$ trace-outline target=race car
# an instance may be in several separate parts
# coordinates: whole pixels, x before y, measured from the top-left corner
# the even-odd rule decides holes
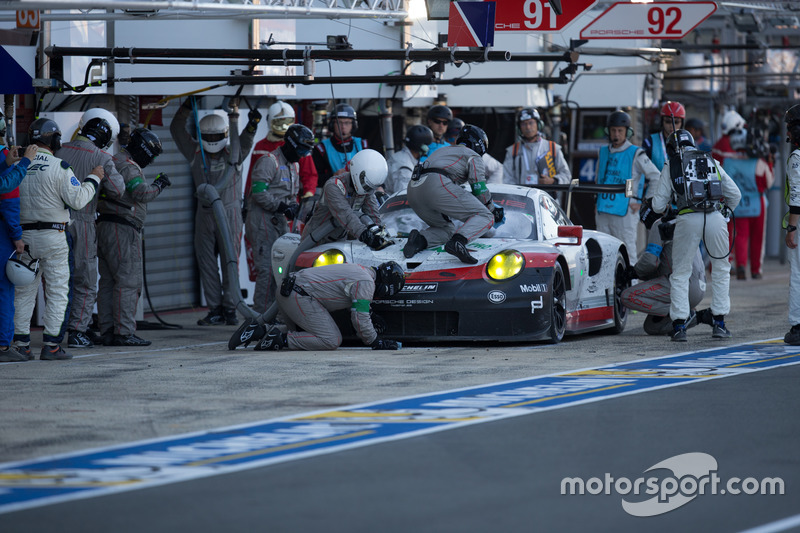
[[[320,245],[296,255],[295,269],[345,262],[374,266],[390,260],[399,263],[406,272],[406,283],[401,292],[390,299],[373,300],[373,321],[383,337],[400,340],[427,342],[454,341],[545,341],[557,343],[566,335],[601,330],[617,333],[624,331],[628,312],[621,303],[620,294],[630,283],[625,274],[629,261],[624,242],[607,234],[573,225],[552,195],[539,189],[501,184],[489,185],[494,202],[504,208],[505,220],[468,246],[470,253],[480,261],[470,266],[444,251],[443,245],[426,249],[407,260],[401,251],[411,230],[426,227],[409,205],[404,191],[391,196],[381,207],[381,218],[392,244],[376,251],[356,239]],[[277,277],[288,270],[288,261],[300,238],[291,234],[280,238],[273,249],[273,270]],[[345,336],[349,319],[337,320]]]

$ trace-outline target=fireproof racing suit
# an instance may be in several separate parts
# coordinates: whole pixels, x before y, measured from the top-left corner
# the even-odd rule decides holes
[[[72,292],[68,322],[68,329],[82,332],[86,332],[91,321],[93,309],[97,298],[97,284],[98,280],[96,227],[97,195],[95,195],[87,205],[81,209],[71,211],[71,221],[68,227],[72,240],[73,269],[72,274]],[[124,194],[125,184],[121,175],[117,172],[111,154],[99,148],[86,137],[79,136],[73,141],[65,143],[56,155],[70,164],[78,178],[88,175],[96,166],[102,166],[105,173],[105,180],[103,184],[104,193],[114,198],[120,198]]]
[[[288,349],[295,350],[334,350],[342,343],[342,335],[330,313],[342,309],[350,309],[351,322],[356,333],[365,345],[370,345],[378,337],[371,321],[369,307],[375,291],[375,272],[372,268],[350,263],[304,269],[294,275],[294,287],[287,297],[279,293],[276,298],[281,317],[291,330],[287,333]],[[290,331],[298,328],[303,331]]]
[[[412,178],[407,191],[408,203],[413,210],[429,227],[419,232],[426,240],[429,248],[446,243],[457,232],[451,218],[465,222],[457,231],[469,241],[482,237],[495,223],[491,208],[493,207],[491,194],[485,184],[485,166],[482,158],[472,150],[462,145],[441,147],[423,163],[419,166],[419,175]],[[473,192],[466,191],[461,185],[468,182]]]
[[[23,230],[22,239],[30,247],[30,255],[40,260],[40,269],[35,282],[26,286],[15,287],[15,342],[19,345],[28,345],[30,341],[30,326],[41,276],[45,278],[44,342],[58,344],[62,341],[65,329],[68,307],[69,283],[69,248],[66,235],[66,228],[70,221],[70,209],[78,210],[88,204],[94,197],[101,179],[90,173],[81,184],[68,163],[53,155],[49,149],[40,146],[24,180],[20,186],[20,222]]]
[[[672,321],[668,318],[670,306],[670,284],[669,277],[672,272],[672,239],[663,242],[659,227],[661,223],[655,223],[649,231],[647,248],[633,267],[640,282],[624,290],[621,295],[621,301],[625,307],[648,314],[644,324],[644,331],[652,335],[666,335],[673,331]],[[692,262],[692,270],[689,282],[689,304],[691,309],[695,309],[705,295],[706,282],[705,271],[701,253],[698,247]]]
[[[242,174],[241,166],[252,148],[255,134],[255,128],[246,128],[240,135],[238,128],[238,112],[228,114],[231,142],[220,152],[213,154],[201,152],[201,143],[193,138],[187,130],[187,123],[193,109],[181,105],[170,126],[171,135],[179,150],[189,162],[195,188],[206,183],[216,186],[225,211],[230,233],[228,237],[231,241],[237,261],[240,253],[243,227],[241,208]],[[201,284],[209,310],[221,307],[233,311],[238,300],[228,293],[228,271],[223,268],[221,282],[217,255],[219,250],[223,250],[223,245],[217,242],[216,224],[212,208],[198,201],[196,209],[194,240],[195,254],[197,258]],[[232,154],[231,148],[239,145],[239,154]]]
[[[730,280],[730,264],[727,257],[729,249],[727,222],[720,211],[714,210],[710,212],[692,211],[678,215],[673,240],[673,271],[670,277],[671,295],[670,317],[674,320],[686,320],[690,314],[689,291],[689,281],[692,271],[692,263],[700,242],[704,242],[712,263],[711,284],[712,299],[710,308],[713,315],[727,315],[730,310],[729,286]],[[665,164],[655,188],[651,204],[656,212],[665,212],[675,194],[669,159]],[[720,164],[716,162],[715,166],[722,184],[722,193],[727,207],[733,211],[740,202],[741,194],[736,185]]]
[[[795,148],[790,155],[787,164],[785,191],[785,200],[789,208],[789,212],[785,220],[789,222],[790,218],[795,221],[793,225],[797,226],[797,216],[800,212],[800,148]],[[789,311],[788,319],[792,326],[800,324],[800,246],[793,248],[787,248],[790,266]],[[797,245],[800,238],[795,229],[794,241]]]
[[[381,221],[378,211],[379,206],[373,190],[364,195],[356,194],[349,171],[342,171],[330,179],[323,185],[321,197],[315,208],[312,217],[304,228],[302,235],[304,239],[331,219],[337,228],[319,242],[330,242],[346,238],[358,238],[368,226],[375,224],[380,225]]]
[[[142,231],[146,218],[147,204],[157,198],[163,189],[157,185],[148,183],[140,167],[130,157],[127,150],[123,149],[112,158],[125,183],[125,194],[117,200],[103,188],[98,204],[97,234],[98,242],[98,262],[100,278],[97,303],[100,332],[105,334],[113,328],[113,333],[126,337],[136,332],[136,311],[142,287]]]
[[[258,313],[263,313],[275,298],[275,284],[272,273],[272,246],[277,238],[289,231],[287,218],[279,208],[282,204],[289,206],[296,204],[299,187],[299,164],[288,162],[279,148],[258,160],[253,170],[251,188],[247,196],[248,208],[246,223],[246,237],[253,247],[253,257],[258,272],[255,285],[253,307]]]

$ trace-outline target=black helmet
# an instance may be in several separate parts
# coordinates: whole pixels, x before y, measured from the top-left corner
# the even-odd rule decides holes
[[[328,129],[333,131],[333,126],[337,118],[349,118],[353,120],[353,131],[357,130],[358,126],[357,119],[357,114],[355,110],[351,105],[344,103],[340,103],[335,106],[332,113],[329,116],[329,120]]]
[[[131,134],[130,140],[125,148],[129,153],[134,161],[143,169],[152,162],[156,157],[162,153],[162,145],[157,135],[150,130],[145,128],[136,128]]]
[[[383,298],[388,296],[392,296],[399,293],[405,284],[405,274],[401,266],[397,263],[393,261],[389,261],[380,265],[376,268],[376,285],[374,297],[378,298]]]
[[[608,116],[607,121],[607,128],[616,127],[622,127],[631,128],[631,117],[626,113],[622,111],[614,111]]]
[[[482,129],[473,125],[465,125],[461,130],[456,140],[456,144],[463,145],[471,149],[481,156],[488,152],[488,137]]]
[[[679,148],[686,147],[695,148],[696,146],[693,136],[687,131],[683,129],[679,129],[669,135],[666,145],[666,149],[669,156],[671,157],[679,153]]]
[[[703,132],[704,129],[704,125],[703,121],[697,118],[691,118],[686,120],[685,125],[685,129],[692,128],[696,129]]]
[[[796,104],[788,109],[785,114],[784,120],[785,120],[789,136],[786,141],[793,145],[800,145],[800,104]]]
[[[449,123],[446,131],[443,137],[449,142],[453,142],[457,137],[461,130],[465,125],[464,121],[458,118],[453,118]]]
[[[432,131],[427,126],[421,125],[415,125],[407,130],[404,140],[405,145],[411,149],[419,152],[423,154],[427,154],[430,146],[434,141],[434,137]]]
[[[34,143],[40,143],[45,145],[55,152],[61,148],[61,131],[58,125],[52,120],[45,118],[39,118],[30,125],[28,132],[29,138],[29,142]]]
[[[293,124],[288,128],[284,137],[284,143],[281,148],[284,155],[289,162],[297,162],[303,157],[311,153],[314,145],[314,134],[309,128],[301,124]]]
[[[81,130],[79,134],[92,141],[95,146],[102,149],[106,148],[113,141],[113,134],[111,126],[105,119],[97,117],[99,118],[93,118],[86,123]]]
[[[791,125],[796,122],[800,122],[800,104],[796,104],[788,109],[785,113],[784,119],[787,125]]]
[[[436,119],[445,119],[449,121],[453,119],[453,114],[449,107],[444,105],[434,105],[428,109],[427,114],[427,120]]]

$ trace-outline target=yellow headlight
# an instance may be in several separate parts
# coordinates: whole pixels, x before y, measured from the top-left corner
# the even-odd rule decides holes
[[[345,263],[345,256],[340,250],[336,249],[329,249],[322,253],[315,259],[313,263],[313,267],[323,266],[337,264],[341,264]]]
[[[506,250],[493,256],[491,260],[487,263],[487,274],[491,279],[498,280],[505,280],[510,279],[518,275],[523,269],[525,260],[522,254],[514,250]]]

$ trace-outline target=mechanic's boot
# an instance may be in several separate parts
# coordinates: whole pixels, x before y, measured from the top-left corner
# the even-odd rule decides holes
[[[65,352],[60,345],[44,345],[41,350],[40,356],[40,360],[67,360],[72,359],[72,355]]]
[[[13,346],[7,346],[0,348],[0,362],[27,362],[28,359],[27,355],[20,352]]]
[[[713,323],[712,338],[730,338],[732,335],[730,331],[726,327],[724,321],[724,316],[720,315],[713,317]]]
[[[283,333],[276,327],[272,327],[264,338],[259,341],[253,349],[257,351],[278,350],[288,347],[287,335]]]
[[[225,325],[237,325],[238,321],[235,309],[231,308],[223,308],[223,314],[225,322]]]
[[[785,343],[791,345],[800,345],[800,324],[796,324],[791,328],[789,332],[785,335],[784,340]]]
[[[219,306],[209,310],[208,314],[203,318],[197,321],[197,324],[203,326],[217,325],[221,325],[225,324],[225,317],[224,317],[222,308],[223,307]]]
[[[737,280],[746,280],[747,278],[746,271],[744,267],[740,266],[736,268],[736,274]]]
[[[113,346],[114,335],[113,328],[110,328],[104,332],[100,335],[94,340],[95,344],[106,346]]]
[[[456,233],[444,246],[444,250],[448,253],[457,257],[464,263],[471,264],[476,264],[479,260],[470,254],[466,246],[468,242],[464,236]]]
[[[671,335],[673,328],[671,321],[668,316],[647,315],[644,322],[643,328],[646,334],[651,335],[664,336]]]
[[[417,253],[427,248],[428,244],[426,238],[417,230],[415,229],[410,232],[407,242],[403,248],[403,253],[406,258],[411,258]]]
[[[713,317],[710,308],[705,308],[707,309],[702,309],[696,312],[696,317],[698,323],[706,324],[713,327]]]
[[[671,341],[678,342],[687,342],[686,326],[683,320],[674,320],[673,323],[673,331],[670,336]]]
[[[113,337],[112,344],[110,345],[117,346],[140,347],[147,346],[151,345],[151,341],[143,339],[134,334],[127,335],[127,336],[116,334]]]
[[[70,330],[68,334],[68,347],[73,348],[89,348],[94,346],[94,343],[90,337],[85,333],[80,331],[74,330]]]
[[[258,342],[266,333],[267,330],[265,325],[258,323],[257,319],[251,319],[248,321],[244,321],[243,323],[230,338],[228,344],[229,350],[233,350],[242,345],[247,346],[250,342],[254,341]]]
[[[20,344],[14,343],[14,347],[16,350],[27,358],[27,360],[33,360],[34,356],[30,348],[30,344]]]

